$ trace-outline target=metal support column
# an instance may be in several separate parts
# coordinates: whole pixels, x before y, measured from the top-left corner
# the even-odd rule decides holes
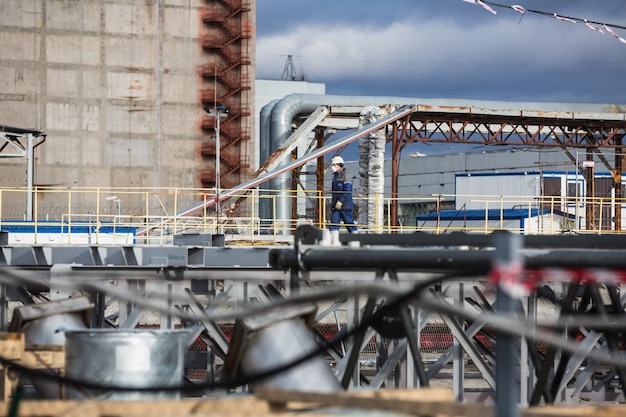
[[[465,401],[464,386],[464,358],[465,354],[463,349],[457,338],[454,338],[452,347],[453,365],[453,395],[455,400],[461,402]],[[464,308],[464,292],[463,283],[458,283],[458,291],[456,299],[456,303],[460,308]],[[461,326],[465,327],[462,323]]]
[[[34,164],[33,160],[34,152],[34,138],[33,134],[29,133],[27,135],[27,207],[26,220],[30,221],[33,220],[33,195],[34,173]]]
[[[622,217],[623,199],[624,197],[622,189],[622,174],[625,155],[624,154],[624,148],[620,146],[616,149],[614,165],[615,163],[615,167],[613,170],[614,187],[615,191],[614,210],[614,230],[622,230]],[[622,137],[616,138],[616,142],[621,145]]]
[[[5,333],[8,329],[8,302],[9,300],[7,296],[7,289],[6,285],[2,284],[0,286],[0,331]]]
[[[518,406],[519,402],[520,382],[517,372],[518,346],[515,336],[499,332],[496,337],[496,416],[516,417],[520,415]],[[496,233],[493,235],[495,250],[494,267],[500,279],[497,286],[497,292],[496,311],[501,315],[513,318],[516,314],[516,301],[511,292],[510,285],[514,285],[521,270],[521,257],[522,241],[521,236],[508,233]]]
[[[584,174],[586,182],[586,197],[585,202],[586,210],[585,208],[586,219],[585,226],[586,230],[596,230],[596,214],[595,189],[594,172],[593,149],[587,148],[586,161],[583,163],[585,167]]]

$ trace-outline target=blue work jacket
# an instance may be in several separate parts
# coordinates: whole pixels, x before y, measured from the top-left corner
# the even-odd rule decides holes
[[[333,174],[332,187],[332,198],[331,207],[335,207],[337,201],[342,201],[342,210],[353,210],[352,183],[352,178],[347,169],[343,168],[342,170]]]

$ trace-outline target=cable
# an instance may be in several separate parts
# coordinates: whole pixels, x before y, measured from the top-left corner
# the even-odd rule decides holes
[[[201,392],[209,389],[228,388],[250,384],[275,375],[290,369],[326,351],[328,347],[338,344],[358,332],[370,327],[372,323],[380,319],[388,310],[381,310],[376,313],[368,320],[362,322],[351,330],[342,334],[300,358],[276,368],[252,375],[241,376],[228,380],[217,382],[198,383],[193,385],[173,386],[133,387],[128,387],[113,385],[104,385],[92,382],[51,373],[49,371],[33,369],[7,359],[0,356],[0,363],[11,367],[32,377],[43,378],[61,383],[84,388],[105,390],[150,392],[161,391]],[[438,277],[417,284],[409,291],[399,293],[395,292],[394,296],[388,304],[390,306],[406,304],[423,290],[446,278]],[[298,297],[300,301],[312,297]],[[450,275],[448,279],[452,277],[461,277],[458,275]],[[390,287],[389,282],[385,282],[385,286]],[[376,296],[382,295],[379,291]],[[354,295],[355,291],[350,293]]]
[[[587,23],[600,25],[614,28],[619,29],[625,29],[626,31],[626,26],[596,21],[575,17],[560,15],[556,14],[556,13],[524,8],[518,5],[508,5],[484,0],[482,2],[493,7],[510,9],[522,13],[532,13],[553,18],[558,17],[581,23]]]
[[[620,330],[625,327],[624,320],[598,322],[597,317],[567,317],[559,320],[555,323],[540,323],[514,317],[504,317],[494,313],[484,312],[480,314],[473,314],[460,307],[456,307],[421,295],[422,290],[444,280],[468,278],[466,274],[453,274],[436,277],[417,284],[409,291],[402,291],[388,283],[359,284],[359,286],[344,286],[311,294],[295,296],[268,306],[248,310],[244,314],[251,315],[296,303],[308,303],[341,296],[363,294],[387,297],[389,307],[413,303],[420,308],[447,315],[462,317],[469,321],[482,323],[491,327],[498,331],[536,341],[540,341],[566,351],[621,368],[626,368],[626,360],[610,352],[608,357],[604,354],[583,351],[578,344],[564,337],[554,335],[551,329],[575,326],[582,326],[591,329]],[[50,379],[67,384],[86,388],[125,391],[170,391],[197,392],[209,389],[224,388],[249,384],[285,371],[306,361],[356,333],[364,330],[379,320],[387,310],[381,308],[372,317],[350,331],[342,334],[315,350],[294,361],[264,372],[252,375],[245,375],[229,380],[183,386],[133,387],[107,386],[87,381],[51,374],[46,371],[31,369],[1,357],[0,362],[35,377]],[[242,317],[240,313],[223,316],[207,315],[212,319],[219,317]],[[146,300],[133,296],[126,299],[142,302]],[[198,316],[190,315],[191,320],[197,320]],[[111,286],[99,289],[110,290]],[[92,283],[88,287],[95,288]]]
[[[531,9],[527,9],[520,5],[509,5],[483,0],[462,0],[466,2],[479,5],[493,14],[498,13],[489,6],[492,6],[498,8],[504,8],[513,10],[522,14],[522,16],[527,13],[532,13],[548,17],[554,18],[560,21],[564,21],[574,23],[582,23],[589,28],[599,33],[604,33],[603,28],[612,36],[620,41],[621,43],[626,44],[626,40],[620,36],[610,28],[622,29],[626,29],[626,26],[609,23],[590,20],[582,18],[560,15],[556,13]],[[601,28],[593,25],[599,25],[603,27]]]
[[[549,345],[554,346],[576,355],[580,355],[599,362],[609,364],[621,368],[626,368],[626,358],[609,352],[608,358],[604,353],[587,352],[585,348],[565,337],[559,336],[549,330],[556,328],[563,328],[574,325],[580,327],[585,323],[590,328],[597,328],[602,326],[598,323],[598,318],[590,319],[582,323],[577,316],[570,319],[559,321],[552,326],[541,325],[516,317],[505,317],[497,313],[483,312],[479,314],[472,314],[461,308],[444,303],[423,298],[419,303],[420,307],[448,315],[462,317],[469,321],[482,323],[500,332],[515,336],[524,337],[537,342],[543,342]],[[610,328],[623,330],[626,322],[622,321],[611,323]]]
[[[479,314],[472,314],[460,307],[453,306],[447,303],[435,300],[429,297],[420,296],[423,290],[438,282],[467,276],[454,274],[435,278],[416,285],[413,289],[400,294],[393,298],[387,303],[390,307],[406,304],[413,303],[420,308],[453,316],[463,317],[469,321],[482,323],[500,332],[527,338],[531,340],[543,342],[574,354],[578,354],[594,360],[621,368],[626,368],[626,360],[610,352],[608,356],[597,352],[587,352],[578,344],[565,337],[555,335],[549,330],[559,327],[570,326],[575,322],[578,326],[587,324],[589,328],[600,327],[607,328],[607,325],[598,324],[597,319],[590,319],[581,323],[579,317],[563,320],[551,326],[534,323],[517,317],[504,317],[495,313],[483,312]],[[87,381],[47,374],[43,371],[33,370],[7,360],[0,357],[0,362],[33,376],[51,379],[64,383],[88,388],[123,391],[166,391],[199,392],[209,389],[226,388],[250,384],[288,370],[326,351],[328,347],[337,344],[356,333],[365,329],[381,318],[386,309],[378,310],[368,321],[363,321],[360,325],[296,360],[273,369],[252,375],[244,375],[233,379],[216,382],[195,384],[191,386],[128,387],[114,386],[105,386]],[[625,324],[621,321],[615,321],[608,324],[609,328],[623,329]]]

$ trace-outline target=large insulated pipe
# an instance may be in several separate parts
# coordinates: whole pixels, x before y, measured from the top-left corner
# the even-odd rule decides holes
[[[431,106],[470,107],[506,110],[574,111],[593,112],[615,112],[613,105],[603,104],[586,104],[506,102],[481,100],[434,98],[420,98],[377,96],[345,96],[310,94],[290,94],[272,105],[271,132],[269,137],[265,136],[266,132],[261,131],[261,147],[269,145],[272,152],[281,146],[290,135],[294,118],[298,115],[312,113],[318,106],[363,106],[402,105],[413,104]]]
[[[428,102],[433,105],[449,104],[450,100],[438,99],[414,99],[399,97],[369,96],[342,96],[307,94],[291,94],[286,96],[273,106],[271,120],[270,137],[261,137],[261,147],[269,145],[272,152],[281,147],[291,134],[293,121],[296,116],[313,112],[319,106],[362,106],[403,105]],[[291,218],[291,200],[287,198],[281,198],[276,201],[276,222],[286,221]],[[287,173],[273,180],[271,187],[278,190],[291,190],[291,176]],[[456,105],[468,105],[473,101],[463,100]]]
[[[271,118],[273,110],[276,104],[281,100],[276,99],[269,102],[269,103],[262,107],[260,114],[259,127],[260,137],[270,137],[271,131]],[[261,141],[259,145],[259,151],[260,165],[269,158],[273,151],[269,142],[265,142]]]
[[[276,99],[271,101],[262,108],[260,114],[260,133],[259,137],[270,137],[271,133],[271,118],[274,107],[280,100]],[[258,209],[260,219],[271,218],[272,208],[272,201],[268,198],[263,198],[267,192],[259,192],[260,196],[259,201],[255,204]],[[273,152],[269,141],[266,142],[260,141],[259,146],[259,167],[265,163]],[[260,189],[272,189],[272,184],[269,182],[258,185]]]
[[[578,112],[601,113],[621,113],[626,105],[610,104],[527,103],[513,102],[501,102],[459,99],[433,99],[398,97],[368,96],[341,96],[306,94],[291,94],[278,101],[273,107],[270,123],[270,131],[269,136],[261,130],[261,147],[269,143],[271,148],[279,146],[290,136],[291,125],[295,116],[301,114],[311,113],[319,106],[346,106],[391,105],[404,105],[409,102],[413,106],[431,106],[472,107],[481,109],[519,111],[532,110],[540,112]],[[310,155],[323,155],[340,148],[334,145],[319,153],[312,153],[281,168],[244,183],[229,191],[225,190],[222,194],[220,200],[232,197],[242,190],[247,190],[285,173],[290,169],[298,167],[311,160]],[[151,230],[172,222],[179,217],[193,214],[205,208],[213,206],[218,201],[215,197],[184,209],[177,213],[174,218],[167,219],[157,224],[142,230],[137,231],[137,236],[143,236]],[[281,214],[283,220],[290,219],[290,211],[283,207]]]
[[[401,105],[412,104],[408,98],[376,97],[362,96],[358,97],[346,96],[336,96],[305,94],[290,94],[274,105],[271,120],[271,134],[269,138],[261,136],[261,147],[268,143],[272,152],[281,147],[291,135],[293,119],[300,114],[308,114],[314,111],[318,106],[359,106],[395,104]],[[276,217],[278,222],[287,220],[291,218],[291,201],[288,197],[276,200]],[[291,190],[291,176],[287,173],[272,181],[272,188],[279,190]]]
[[[520,111],[537,110],[535,111],[558,112],[621,113],[623,105],[607,104],[562,103],[520,102],[441,98],[420,98],[377,96],[344,96],[309,94],[291,94],[286,96],[273,106],[271,121],[271,132],[269,137],[264,136],[261,131],[261,146],[265,146],[268,142],[272,152],[279,147],[290,137],[293,120],[297,115],[311,113],[319,106],[360,106],[405,105],[410,104],[430,106],[471,107],[482,109]],[[290,199],[284,199],[277,207],[277,220],[286,220],[291,218]],[[272,187],[279,189],[289,189],[291,185],[289,175],[283,175]]]
[[[381,226],[384,222],[384,203],[382,198],[375,198],[378,196],[382,196],[384,192],[384,160],[386,139],[384,129],[379,129],[359,139],[359,157],[360,195],[367,198],[359,204],[359,216],[357,222],[360,224]],[[385,117],[388,113],[385,109],[375,106],[367,106],[361,113],[359,121],[359,128],[369,125]],[[392,111],[396,109],[394,105],[391,109],[386,109]],[[375,233],[380,233],[382,230],[374,230]]]
[[[373,124],[349,135],[343,137],[339,140],[307,154],[294,161],[291,161],[282,166],[265,173],[234,188],[226,190],[220,195],[220,201],[225,200],[240,195],[242,191],[251,189],[271,179],[275,178],[322,156],[335,151],[358,139],[363,136],[380,129],[386,125],[409,115],[417,110],[416,106],[404,106],[388,116]],[[153,230],[175,221],[177,218],[194,214],[199,212],[206,208],[216,205],[218,200],[215,196],[204,201],[197,203],[181,211],[177,212],[175,216],[164,220],[147,228],[137,231],[136,236],[142,236]]]

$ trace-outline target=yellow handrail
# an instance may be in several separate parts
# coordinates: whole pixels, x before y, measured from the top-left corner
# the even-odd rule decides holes
[[[215,207],[206,206],[198,213],[188,216],[178,216],[180,210],[208,200],[211,196],[206,189],[162,188],[94,188],[36,187],[33,193],[32,221],[27,221],[27,188],[0,188],[0,228],[9,231],[30,226],[30,243],[44,242],[42,233],[50,233],[51,228],[68,231],[60,243],[71,244],[81,241],[81,234],[76,231],[95,221],[90,238],[95,244],[127,242],[129,235],[147,229],[146,235],[133,237],[135,243],[148,244],[168,244],[174,234],[186,233],[225,234],[227,241],[240,240],[254,244],[281,243],[289,240],[298,224],[310,224],[324,229],[328,228],[330,192],[319,190],[252,190],[235,197],[240,200],[234,209],[227,201],[221,206],[225,211],[217,214]],[[410,233],[417,231],[440,233],[459,231],[474,233],[490,233],[495,230],[509,229],[518,233],[556,234],[561,233],[623,233],[612,229],[616,213],[620,213],[625,223],[623,199],[605,198],[548,196],[544,197],[492,195],[461,196],[469,207],[484,213],[482,222],[477,221],[466,223],[442,219],[445,206],[450,207],[457,195],[419,195],[403,196],[393,199],[381,192],[369,197],[357,196],[355,206],[367,204],[371,199],[375,219],[382,219],[382,223],[366,224],[367,219],[357,218],[357,226],[364,233]],[[507,221],[506,208],[525,208],[528,220],[533,217],[536,209],[538,218],[528,222],[524,227],[513,226]],[[399,226],[393,226],[391,215],[393,204],[403,208],[401,213],[410,213]],[[594,205],[597,214],[594,220],[572,216],[586,205]],[[281,204],[294,204],[297,218],[279,219],[279,213],[292,212],[278,209]],[[430,211],[429,207],[435,208],[436,214],[425,224],[415,224],[416,215]],[[489,220],[489,214],[498,209],[497,219]]]

